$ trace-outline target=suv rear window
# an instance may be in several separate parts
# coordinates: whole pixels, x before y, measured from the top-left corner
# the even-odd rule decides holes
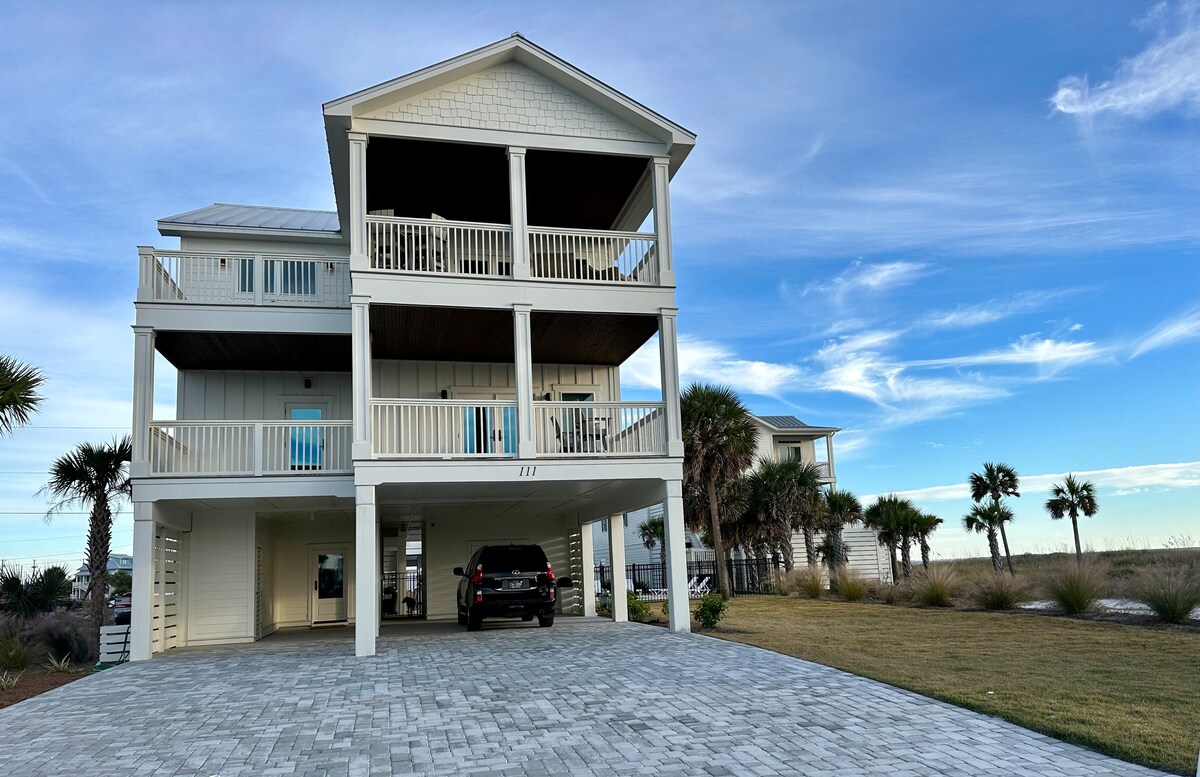
[[[547,560],[541,548],[537,546],[497,546],[485,548],[481,554],[479,563],[487,570],[493,569],[508,570],[518,570],[524,572],[545,572]]]

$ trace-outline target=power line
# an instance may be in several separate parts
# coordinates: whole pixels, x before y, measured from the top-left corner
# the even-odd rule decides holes
[[[54,537],[30,538],[26,538],[14,540],[5,539],[5,544],[11,544],[21,542],[30,542],[51,541],[63,539],[76,539],[79,535],[61,535]],[[131,529],[114,530],[113,534],[122,534],[133,531]]]
[[[45,515],[46,511],[0,511],[0,515]],[[54,516],[63,515],[91,515],[91,511],[58,511],[53,513]],[[119,510],[112,513],[113,517],[129,513],[123,510]]]

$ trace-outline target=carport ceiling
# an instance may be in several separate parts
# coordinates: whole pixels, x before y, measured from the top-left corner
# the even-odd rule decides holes
[[[372,350],[374,358],[482,362],[510,362],[514,361],[513,318],[511,311],[494,310],[371,305]],[[644,316],[533,311],[531,318],[532,358],[535,363],[620,365],[655,334],[658,325],[656,317]]]
[[[660,501],[662,497],[662,480],[550,481],[539,483],[514,482],[508,483],[427,483],[391,484],[378,487],[377,498],[383,512],[395,516],[419,517],[424,520],[502,518],[506,520],[553,515],[576,515],[589,520],[613,514],[632,511]]]
[[[156,336],[156,349],[178,370],[238,370],[347,372],[351,370],[352,343],[349,335],[262,333],[159,331]]]

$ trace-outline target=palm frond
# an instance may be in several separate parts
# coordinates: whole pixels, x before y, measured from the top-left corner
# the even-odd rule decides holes
[[[10,356],[0,355],[0,436],[10,435],[15,427],[28,424],[32,414],[37,411],[43,399],[37,392],[45,380],[43,375],[37,368],[23,363]]]

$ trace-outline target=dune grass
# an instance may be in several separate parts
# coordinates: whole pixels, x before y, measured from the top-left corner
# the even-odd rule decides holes
[[[1123,759],[1183,774],[1194,774],[1197,760],[1197,733],[1200,729],[1200,635],[1193,632],[1056,618],[1041,615],[929,609],[765,596],[734,598],[719,628],[711,634],[832,666],[988,714]]]

